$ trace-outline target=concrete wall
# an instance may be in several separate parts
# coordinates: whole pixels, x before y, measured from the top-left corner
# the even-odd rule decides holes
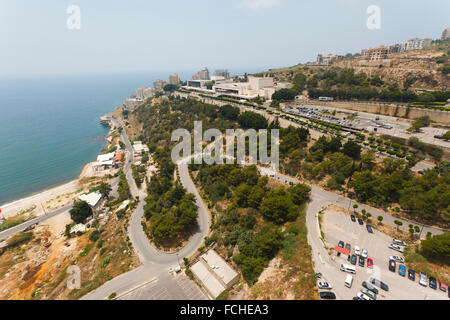
[[[444,125],[450,126],[450,112],[446,111],[416,108],[409,108],[405,106],[401,106],[381,104],[358,103],[336,102],[327,102],[325,103],[321,102],[321,104],[325,106],[352,110],[362,112],[374,113],[384,115],[400,117],[411,119],[413,120],[425,116],[429,116],[431,121]],[[311,104],[311,102],[305,102],[305,104]]]

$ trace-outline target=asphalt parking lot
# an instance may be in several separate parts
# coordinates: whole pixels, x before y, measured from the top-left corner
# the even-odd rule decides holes
[[[173,275],[168,274],[156,280],[123,295],[118,298],[120,300],[208,300],[208,298],[202,290],[191,280],[183,274]]]
[[[367,281],[372,276],[380,280],[389,286],[389,292],[384,291],[377,287],[379,294],[376,300],[448,300],[447,293],[419,285],[418,281],[419,276],[416,272],[416,279],[414,282],[398,274],[399,263],[397,263],[395,273],[388,270],[389,256],[403,256],[402,254],[387,247],[393,241],[390,237],[375,230],[373,234],[369,234],[365,224],[361,226],[356,222],[352,222],[349,215],[331,210],[327,210],[323,215],[322,222],[322,230],[325,235],[325,242],[328,247],[333,248],[341,241],[351,244],[351,254],[353,254],[355,246],[359,246],[359,249],[368,249],[368,257],[374,260],[374,269],[367,268],[367,258],[364,268],[356,265],[356,273],[353,277],[353,284],[351,288],[347,288],[344,284],[347,273],[339,271],[339,267],[341,263],[352,265],[349,261],[340,257],[333,259],[339,272],[329,273],[335,278],[331,279],[319,279],[323,281],[331,282],[334,289],[330,291],[336,292],[338,298],[348,300],[353,298],[361,290],[363,281]]]

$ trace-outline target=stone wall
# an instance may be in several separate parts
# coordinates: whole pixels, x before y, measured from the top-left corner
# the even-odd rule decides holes
[[[378,114],[397,117],[401,117],[413,120],[425,116],[429,116],[431,121],[438,123],[443,125],[450,126],[450,111],[444,111],[428,109],[416,108],[409,108],[405,106],[401,105],[373,104],[368,103],[328,102],[325,103],[321,102],[321,105],[337,108]]]

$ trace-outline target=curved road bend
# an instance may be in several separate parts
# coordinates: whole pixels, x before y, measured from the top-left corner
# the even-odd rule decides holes
[[[187,164],[182,162],[178,163],[180,178],[181,182],[188,192],[194,194],[198,211],[198,227],[195,233],[186,245],[176,253],[166,253],[159,250],[152,245],[148,239],[141,225],[144,213],[144,200],[146,196],[145,192],[138,189],[132,176],[131,170],[128,170],[131,165],[131,160],[133,157],[133,150],[130,142],[124,130],[122,130],[122,137],[126,146],[129,151],[131,156],[126,168],[126,174],[130,187],[130,191],[135,198],[139,195],[139,204],[131,216],[128,233],[133,246],[142,264],[137,268],[119,276],[107,282],[100,287],[84,296],[82,299],[93,300],[98,300],[107,298],[110,294],[114,292],[119,295],[132,290],[156,279],[163,274],[167,274],[169,268],[173,268],[181,262],[184,257],[188,257],[194,254],[204,241],[204,237],[209,233],[210,225],[209,211],[198,192],[189,174]],[[116,119],[111,120],[118,126],[121,125]]]

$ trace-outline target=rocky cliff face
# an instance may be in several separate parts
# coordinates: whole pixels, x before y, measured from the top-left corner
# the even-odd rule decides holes
[[[361,66],[362,58],[345,60],[336,63],[332,66],[344,68],[354,68],[356,73],[363,72],[370,76],[378,74],[386,81],[393,81],[397,82],[403,88],[404,81],[409,78],[416,79],[412,87],[417,88],[441,90],[443,86],[450,87],[450,77],[437,70],[444,65],[436,62],[436,58],[445,56],[445,52],[441,51],[434,51],[422,50],[406,53],[389,55],[390,63],[384,66]]]

